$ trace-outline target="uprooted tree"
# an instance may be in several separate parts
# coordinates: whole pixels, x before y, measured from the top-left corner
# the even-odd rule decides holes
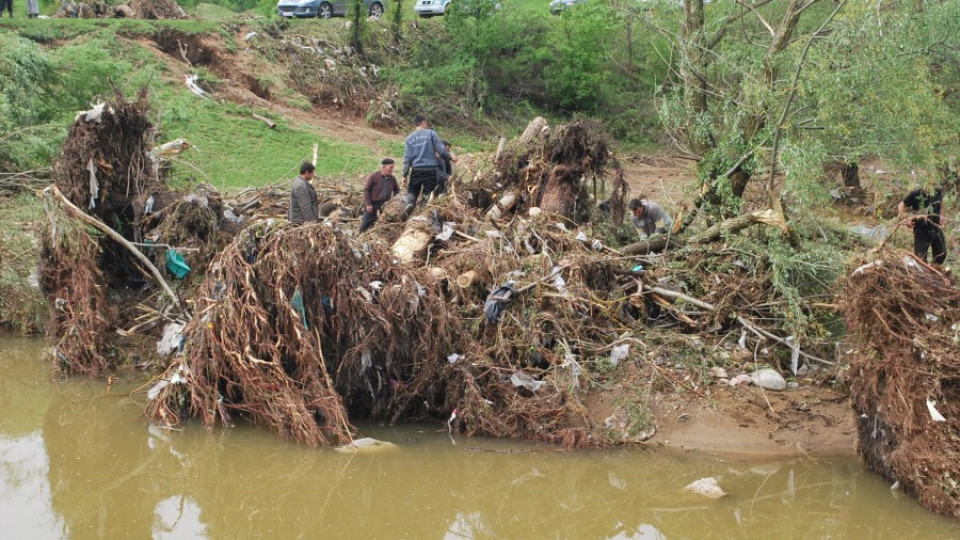
[[[905,492],[917,498],[924,507],[954,518],[960,518],[960,483],[957,466],[960,461],[960,359],[956,354],[960,333],[960,291],[949,277],[910,254],[884,251],[861,262],[846,279],[845,310],[855,351],[850,363],[851,396],[856,415],[859,439],[858,450],[866,465],[892,483],[898,482]]]

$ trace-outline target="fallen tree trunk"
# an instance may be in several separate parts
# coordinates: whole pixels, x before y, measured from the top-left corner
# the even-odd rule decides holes
[[[744,214],[722,221],[699,233],[687,236],[673,234],[667,235],[658,235],[635,242],[624,247],[621,251],[627,255],[639,255],[663,251],[669,248],[685,245],[694,245],[710,243],[719,239],[725,234],[739,231],[757,223],[762,223],[786,229],[785,221],[774,210],[768,209]]]

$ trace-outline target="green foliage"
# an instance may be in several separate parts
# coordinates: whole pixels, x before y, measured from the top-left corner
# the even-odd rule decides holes
[[[360,183],[363,175],[376,169],[380,154],[371,154],[369,147],[340,141],[310,126],[280,121],[275,129],[266,129],[262,122],[251,117],[253,112],[270,117],[268,112],[228,103],[219,104],[211,100],[201,99],[184,89],[159,89],[153,100],[163,141],[182,137],[191,142],[195,147],[180,157],[173,170],[174,179],[182,182],[205,181],[222,190],[241,189],[250,186],[269,185],[293,178],[301,162],[311,158],[313,143],[319,143],[318,175],[325,178],[337,178],[336,182]]]
[[[598,0],[555,17],[548,16],[545,3],[523,2],[498,4],[490,0],[465,0],[456,4],[441,20],[426,20],[421,23],[423,33],[414,37],[414,53],[409,66],[403,62],[390,72],[401,86],[401,104],[405,111],[422,110],[434,117],[454,121],[491,115],[507,119],[528,118],[537,114],[586,114],[603,119],[614,136],[636,142],[653,139],[656,116],[652,98],[654,86],[666,77],[666,66],[651,46],[664,46],[666,39],[640,31],[635,19],[612,7],[611,0]]]
[[[773,291],[771,298],[780,299],[771,306],[775,314],[783,319],[782,327],[787,334],[795,336],[799,339],[836,337],[825,325],[826,315],[812,306],[831,297],[844,267],[844,251],[851,243],[849,232],[812,220],[797,220],[793,225],[797,230],[800,246],[791,246],[779,230],[768,227],[755,227],[747,234],[740,234],[726,239],[731,248],[755,256],[749,262],[753,266],[752,271],[767,275]]]
[[[960,127],[954,107],[945,99],[943,82],[955,83],[956,56],[950,52],[959,44],[957,20],[960,15],[955,3],[934,4],[920,12],[908,9],[878,11],[854,5],[837,20],[835,31],[811,56],[808,71],[800,92],[801,106],[816,107],[817,115],[796,131],[797,145],[819,144],[825,158],[855,163],[868,156],[881,155],[892,164],[905,168],[932,170],[957,154],[958,141],[955,134]]]
[[[53,72],[48,57],[36,44],[11,34],[0,34],[0,83],[0,171],[27,169],[42,165],[52,155],[53,147],[48,137],[51,130],[40,127],[51,119],[53,112],[49,85]]]
[[[107,96],[112,93],[112,84],[122,87],[127,77],[133,69],[132,61],[136,61],[138,56],[143,58],[142,51],[126,49],[122,43],[114,38],[111,32],[101,31],[77,39],[67,45],[56,50],[54,63],[60,75],[58,82],[63,90],[60,95],[60,104],[68,110],[78,110],[87,108],[97,95]]]
[[[362,54],[363,50],[363,41],[368,33],[366,27],[367,10],[363,0],[351,0],[349,7],[348,14],[352,23],[350,27],[350,44],[352,48]]]
[[[39,263],[39,253],[35,246],[37,240],[29,224],[39,222],[43,217],[43,208],[39,198],[31,194],[22,194],[16,197],[0,198],[0,324],[10,326],[19,332],[27,333],[38,332],[42,326],[46,311],[46,304],[37,284],[36,269]]]

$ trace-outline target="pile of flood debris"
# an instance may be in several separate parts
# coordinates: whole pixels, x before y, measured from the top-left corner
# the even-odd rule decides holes
[[[57,167],[56,191],[48,190],[52,238],[69,234],[72,242],[52,242],[44,252],[44,287],[58,324],[52,326],[60,366],[71,372],[98,373],[116,364],[108,334],[158,338],[162,372],[148,393],[150,418],[170,425],[192,416],[211,426],[243,419],[309,445],[339,444],[353,439],[357,420],[443,422],[450,431],[542,440],[576,447],[641,440],[653,433],[645,396],[631,388],[613,410],[598,414],[587,404],[594,389],[627,372],[632,380],[661,378],[679,389],[699,393],[698,382],[679,374],[679,355],[693,356],[696,366],[722,365],[736,374],[763,364],[795,370],[804,362],[830,363],[817,354],[834,348],[830,339],[800,338],[798,327],[818,319],[812,308],[798,315],[787,308],[824,292],[825,286],[791,288],[793,298],[785,298],[784,281],[802,281],[803,270],[782,271],[768,254],[780,228],[755,231],[764,242],[752,253],[728,234],[724,250],[700,241],[664,254],[631,255],[612,238],[633,226],[621,223],[628,191],[618,162],[592,127],[579,123],[551,128],[541,119],[454,185],[449,194],[430,200],[405,219],[388,204],[382,219],[362,236],[356,233],[361,202],[360,194],[319,186],[324,222],[296,227],[285,222],[287,191],[276,187],[242,192],[228,201],[205,185],[183,194],[166,188],[162,163],[141,102],[117,102],[103,108],[100,122],[131,122],[144,128],[107,131],[85,114],[77,119]],[[682,338],[696,334],[697,346]]]
[[[180,5],[174,0],[133,0],[127,3],[115,4],[100,0],[64,0],[54,15],[55,18],[130,18],[154,20],[183,19],[187,17],[186,13]]]
[[[184,313],[181,299],[167,281],[184,277],[183,269],[202,270],[228,239],[221,236],[223,220],[219,193],[202,185],[193,193],[174,192],[167,187],[163,176],[165,159],[185,148],[184,144],[154,146],[155,131],[148,118],[148,99],[143,91],[132,102],[118,95],[109,103],[101,102],[78,114],[53,168],[54,184],[43,191],[49,229],[43,236],[40,271],[42,288],[51,307],[47,333],[60,339],[54,348],[58,366],[66,372],[96,374],[113,368],[122,360],[109,337],[119,331],[123,335],[122,325],[141,319],[144,311],[154,314],[146,325],[134,325],[145,331]],[[151,283],[159,283],[167,294],[147,307],[143,302],[154,294],[145,287]]]
[[[854,354],[850,363],[850,392],[857,419],[860,456],[868,467],[919,500],[924,507],[954,518],[960,517],[960,477],[957,466],[960,461],[960,357],[957,352],[960,341],[960,290],[949,275],[906,252],[882,251],[855,268],[846,279],[845,309]]]

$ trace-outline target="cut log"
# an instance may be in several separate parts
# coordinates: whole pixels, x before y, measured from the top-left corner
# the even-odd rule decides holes
[[[136,18],[136,13],[134,9],[130,6],[126,4],[122,4],[114,7],[114,16],[117,18],[127,18],[131,19]]]
[[[660,252],[671,247],[675,247],[688,244],[705,244],[718,240],[726,233],[736,232],[757,223],[762,223],[775,226],[786,230],[786,225],[783,219],[774,210],[768,209],[761,211],[757,211],[737,216],[721,222],[697,234],[690,236],[683,236],[674,234],[666,235],[656,235],[650,238],[641,240],[625,246],[621,251],[627,255],[634,255],[647,254],[653,252]]]
[[[545,137],[549,132],[549,127],[546,119],[538,116],[530,122],[518,140],[518,144],[525,145],[536,139]]]
[[[507,191],[496,204],[487,211],[486,216],[489,219],[495,220],[500,219],[515,206],[518,201],[518,197],[516,193],[511,191]]]
[[[471,286],[475,281],[477,276],[477,272],[473,270],[469,270],[461,274],[456,280],[457,284],[460,288],[467,288]]]
[[[383,205],[378,219],[383,222],[388,223],[397,223],[402,221],[404,217],[405,209],[407,205],[404,192],[396,195]]]
[[[265,124],[271,129],[273,129],[276,127],[276,123],[269,119],[261,115],[255,113],[251,113],[253,118],[261,121]]]
[[[757,211],[744,214],[725,220],[695,235],[689,236],[688,243],[693,244],[702,244],[711,242],[717,240],[725,233],[736,232],[756,223],[763,223],[780,227],[786,227],[783,219],[779,217],[775,211],[769,209],[761,211]]]
[[[403,233],[393,245],[391,249],[393,253],[397,258],[399,262],[403,264],[411,262],[417,259],[425,253],[431,242],[433,237],[433,232],[429,223],[425,218],[416,217],[409,220]]]

